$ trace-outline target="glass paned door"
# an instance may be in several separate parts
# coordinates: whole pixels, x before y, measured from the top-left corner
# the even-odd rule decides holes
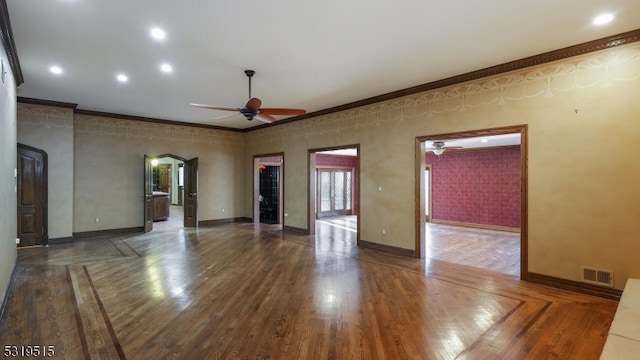
[[[352,180],[352,170],[348,169],[319,169],[317,173],[318,191],[318,204],[319,208],[317,212],[319,217],[343,215],[350,215],[352,212],[352,199],[353,193],[352,189],[353,185]]]

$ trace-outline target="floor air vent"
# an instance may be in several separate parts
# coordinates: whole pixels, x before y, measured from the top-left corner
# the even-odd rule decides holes
[[[607,270],[599,269],[583,266],[582,267],[582,281],[588,283],[605,286],[613,287],[613,270]]]

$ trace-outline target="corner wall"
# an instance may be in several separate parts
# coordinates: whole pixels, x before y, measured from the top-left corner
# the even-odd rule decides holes
[[[144,155],[153,156],[171,154],[187,159],[199,157],[198,221],[202,221],[240,217],[244,214],[243,201],[243,188],[237,184],[242,177],[244,146],[243,133],[190,127],[76,114],[74,118],[74,146],[72,155],[74,159],[73,229],[75,233],[92,231],[135,228],[143,226],[143,178]]]
[[[640,149],[640,101],[640,42],[591,53],[546,64],[332,114],[247,132],[245,165],[254,154],[282,152],[286,154],[285,200],[287,216],[284,226],[307,229],[308,191],[307,149],[360,144],[361,240],[412,250],[415,246],[415,137],[528,124],[528,272],[579,281],[581,265],[615,270],[615,288],[622,289],[628,277],[640,277],[637,255],[640,251],[637,235],[637,223],[640,218],[640,193],[636,190],[640,179],[640,163],[636,160]],[[250,210],[251,177],[245,177],[245,208]],[[252,174],[251,165],[246,165],[244,174]]]
[[[5,73],[3,77],[5,81],[0,81],[0,200],[0,248],[0,308],[6,296],[12,273],[16,263],[17,255],[15,240],[17,232],[17,210],[16,179],[15,174],[17,158],[16,123],[16,83],[5,50],[5,46],[0,46],[0,57]]]
[[[73,235],[73,214],[74,174],[73,109],[43,106],[19,103],[17,108],[18,116],[18,142],[47,152],[48,212],[48,239],[67,238]]]

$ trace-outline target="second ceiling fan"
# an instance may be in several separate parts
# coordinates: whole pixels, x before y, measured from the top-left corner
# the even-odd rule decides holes
[[[293,108],[261,108],[262,102],[259,98],[251,97],[251,79],[256,72],[253,70],[246,70],[243,72],[247,75],[249,82],[249,99],[245,105],[238,107],[229,107],[210,105],[191,103],[192,106],[214,110],[231,111],[239,113],[245,116],[247,120],[257,119],[266,123],[271,123],[277,120],[274,116],[281,115],[291,116],[302,115],[306,113],[306,110]]]
[[[432,143],[432,147],[428,147],[424,150],[428,151],[432,151],[435,154],[439,156],[443,153],[444,153],[445,149],[461,149],[464,147],[460,146],[445,146],[445,142],[443,141],[435,141]]]

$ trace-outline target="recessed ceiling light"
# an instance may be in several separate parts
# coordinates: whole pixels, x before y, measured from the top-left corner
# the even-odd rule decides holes
[[[150,33],[152,37],[158,40],[163,40],[166,36],[165,31],[159,28],[154,28],[152,29],[151,29]]]
[[[116,79],[120,82],[124,83],[128,81],[128,77],[126,75],[122,74],[118,74],[116,77]]]
[[[57,74],[61,74],[63,72],[61,67],[53,65],[49,68],[50,72],[57,75]]]
[[[170,64],[166,63],[162,63],[160,66],[161,71],[168,73],[172,72],[172,66]]]
[[[610,13],[604,13],[597,16],[593,19],[592,24],[600,26],[600,25],[604,25],[611,22],[614,18],[614,15]]]

